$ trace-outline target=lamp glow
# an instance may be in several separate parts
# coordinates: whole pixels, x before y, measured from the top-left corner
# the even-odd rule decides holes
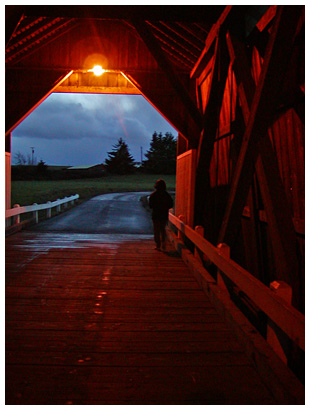
[[[100,65],[97,65],[93,67],[94,68],[88,71],[92,71],[94,74],[94,75],[98,76],[102,75],[105,71]]]

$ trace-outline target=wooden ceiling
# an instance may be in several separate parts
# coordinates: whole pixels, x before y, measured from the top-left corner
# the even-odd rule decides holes
[[[225,6],[6,6],[6,62],[7,66],[17,65],[24,58],[42,46],[76,26],[81,20],[90,19],[96,20],[98,25],[100,20],[118,20],[127,26],[129,30],[135,31],[135,24],[144,21],[152,32],[166,56],[179,70],[190,72],[204,49],[205,41],[210,30],[219,17]]]
[[[72,72],[77,73],[83,72],[99,62],[106,70],[121,71],[126,77],[161,113],[185,138],[190,138],[197,143],[202,127],[202,117],[195,99],[195,79],[206,58],[212,58],[214,41],[218,34],[218,27],[229,13],[229,23],[244,37],[253,29],[268,6],[210,6],[6,6],[6,120],[7,134],[51,92]],[[61,84],[71,88],[65,92],[80,92],[85,85],[79,76],[79,81]],[[123,93],[123,85],[117,82],[113,85],[116,93]],[[96,83],[102,92],[110,92],[105,89],[110,84]],[[127,92],[132,92],[133,86]]]

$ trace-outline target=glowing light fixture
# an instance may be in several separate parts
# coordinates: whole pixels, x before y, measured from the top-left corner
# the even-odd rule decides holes
[[[93,72],[94,74],[94,75],[98,76],[102,75],[105,71],[100,65],[95,65],[91,70],[87,70]]]

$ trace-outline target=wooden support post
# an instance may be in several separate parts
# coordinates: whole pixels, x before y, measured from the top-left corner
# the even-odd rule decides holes
[[[51,218],[51,208],[47,208],[47,218]],[[50,200],[49,202],[48,200],[47,204],[51,204]]]
[[[230,61],[229,55],[225,39],[224,32],[220,30],[215,42],[214,61],[211,74],[211,82],[207,97],[207,104],[203,115],[204,123],[204,127],[201,133],[198,149],[197,158],[196,190],[195,207],[195,217],[198,224],[202,224],[204,209],[208,192],[209,180],[209,170],[212,157],[220,113]]]
[[[20,215],[15,215],[13,218],[13,225],[16,225],[20,223]],[[20,208],[20,205],[18,204],[16,204],[12,207],[15,208]]]
[[[179,229],[178,232],[178,239],[182,241],[183,243],[184,241],[184,235]],[[179,215],[178,217],[184,224],[185,222],[185,216],[183,215]]]
[[[182,154],[188,150],[188,140],[180,133],[178,133],[177,146],[177,156],[181,155]]]
[[[229,292],[226,285],[225,280],[221,271],[218,268],[217,273],[217,284],[221,290],[225,293],[229,295]],[[230,248],[227,244],[223,243],[221,243],[217,245],[217,249],[219,250],[220,254],[228,258],[230,258]]]
[[[202,262],[202,254],[196,246],[195,245],[194,255],[196,259]],[[195,232],[196,232],[203,237],[204,237],[204,228],[201,226],[199,225],[195,227]]]
[[[287,340],[279,328],[269,319],[267,329],[267,341],[272,348],[285,364],[287,364],[287,354],[289,353],[288,349],[289,349]],[[292,298],[292,289],[289,285],[282,281],[275,281],[270,284],[270,289],[275,292],[275,294],[286,302],[291,306]]]
[[[204,126],[199,143],[197,169],[204,171],[209,167],[211,161],[218,123],[218,118],[225,88],[230,61],[225,39],[224,33],[220,32],[216,40],[214,62],[211,74],[211,82],[208,93],[206,107],[203,116],[204,122]]]
[[[61,212],[61,204],[59,204],[58,206],[57,204],[56,210],[57,212]],[[59,197],[57,200],[58,201],[60,201]]]
[[[34,211],[33,214],[33,218],[35,219],[35,223],[38,223],[39,221],[38,215],[38,211]],[[32,204],[35,205],[37,205],[37,203]]]
[[[64,208],[67,208],[68,206],[68,202],[65,202],[64,204]],[[67,199],[67,197],[63,198],[66,199]]]

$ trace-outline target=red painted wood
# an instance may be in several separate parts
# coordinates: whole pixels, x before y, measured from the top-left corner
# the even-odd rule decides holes
[[[97,235],[36,234],[23,232],[7,238],[6,249],[6,399],[8,404],[268,404],[275,402],[234,336],[219,316],[182,261],[170,248],[167,255],[153,250],[153,241],[110,242]]]

